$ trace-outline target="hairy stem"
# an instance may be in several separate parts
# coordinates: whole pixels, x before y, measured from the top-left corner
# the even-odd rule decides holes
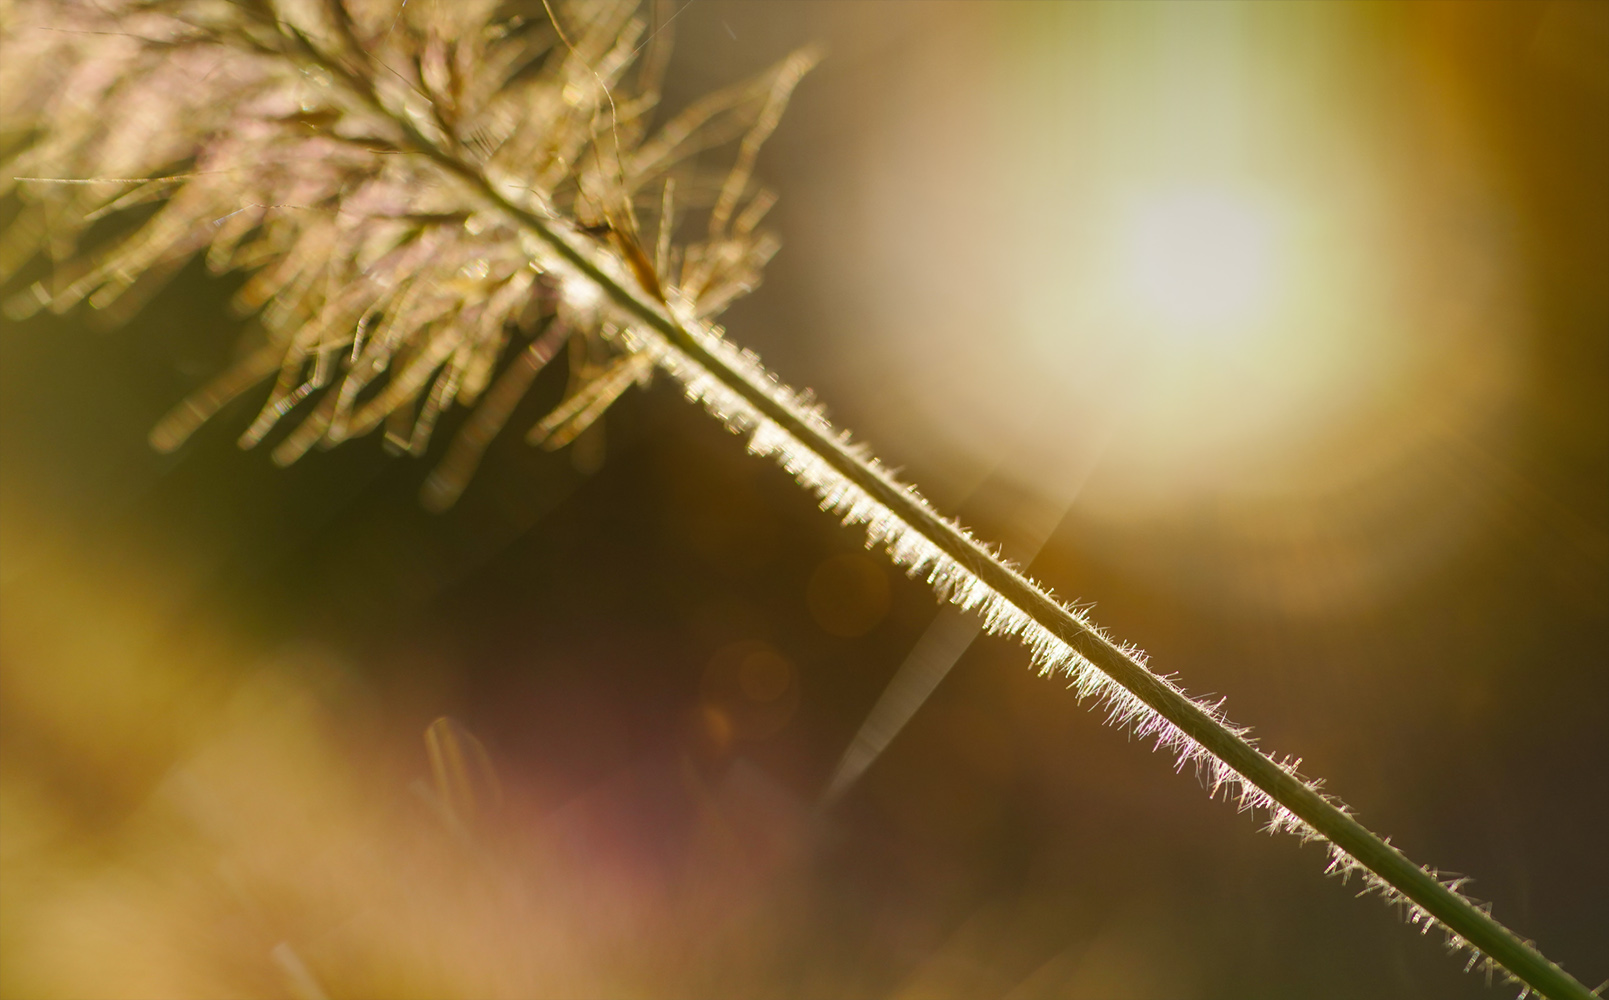
[[[511,200],[474,164],[425,136],[410,120],[386,107],[362,74],[298,34],[289,39],[299,57],[319,63],[356,99],[394,123],[406,140],[407,151],[426,157],[465,184],[474,196],[540,240],[593,283],[617,305],[812,452],[840,476],[872,497],[943,553],[1271,799],[1481,953],[1500,964],[1528,988],[1554,1000],[1592,1000],[1594,994],[1526,942],[1422,868],[1125,652],[908,490],[900,488],[841,441],[778,399],[774,391],[712,350],[662,304],[600,266],[592,250],[581,249],[550,220]]]
[[[1285,770],[1133,659],[1107,638],[1080,621],[1054,599],[908,493],[895,489],[838,441],[819,432],[710,352],[674,319],[601,270],[540,219],[502,201],[501,206],[606,290],[610,297],[667,338],[677,348],[816,453],[836,471],[874,497],[1012,604],[1097,666],[1101,671],[1338,847],[1536,991],[1555,1000],[1591,1000],[1593,995],[1581,984],[1496,920],[1472,905],[1382,839]],[[487,184],[483,192],[496,199],[496,193]]]

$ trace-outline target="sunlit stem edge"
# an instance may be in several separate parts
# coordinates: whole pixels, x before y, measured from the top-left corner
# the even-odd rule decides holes
[[[294,32],[291,40],[302,56],[326,69],[371,110],[395,122],[415,151],[465,183],[477,197],[543,242],[624,309],[826,462],[831,468],[878,501],[950,557],[1251,783],[1533,990],[1552,1000],[1595,1000],[1595,994],[1506,927],[1459,895],[1167,684],[1036,586],[912,495],[892,484],[839,442],[819,431],[704,346],[668,310],[600,267],[589,253],[575,247],[549,220],[506,198],[479,168],[434,143],[405,118],[391,112],[362,77]]]

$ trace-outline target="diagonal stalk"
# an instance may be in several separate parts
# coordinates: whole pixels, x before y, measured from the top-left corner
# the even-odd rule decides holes
[[[799,447],[903,524],[875,530],[881,538],[904,537],[903,526],[955,564],[940,585],[947,591],[969,575],[1005,605],[969,598],[963,603],[984,606],[993,628],[1018,611],[1029,623],[1005,625],[1005,630],[1022,632],[1035,645],[1042,645],[1037,626],[1177,730],[1169,740],[1193,749],[1179,734],[1219,762],[1214,776],[1242,780],[1276,811],[1276,824],[1329,842],[1338,870],[1365,869],[1380,881],[1372,884],[1389,897],[1407,901],[1415,922],[1440,922],[1454,939],[1502,966],[1526,988],[1556,1000],[1593,1000],[1595,994],[1485,912],[1354,819],[1345,809],[1259,750],[1209,708],[1197,703],[982,545],[958,525],[940,516],[915,492],[894,482],[871,461],[752,364],[693,332],[666,307],[599,264],[592,250],[581,249],[551,220],[508,198],[479,167],[426,137],[408,118],[385,107],[367,79],[296,32],[288,39],[299,57],[321,65],[367,108],[393,122],[405,138],[406,151],[425,156],[465,184],[473,196],[539,240],[598,287],[615,304],[664,340],[660,361],[671,369],[693,367],[791,439],[786,446],[750,449],[786,453]],[[849,505],[823,487],[815,476],[825,505],[843,509]],[[1113,715],[1130,718],[1119,701]]]

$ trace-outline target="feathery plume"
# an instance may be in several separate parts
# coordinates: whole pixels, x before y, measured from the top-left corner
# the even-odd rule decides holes
[[[586,242],[610,242],[653,295],[674,294],[706,318],[754,286],[777,243],[756,229],[772,197],[750,186],[753,158],[814,55],[797,52],[757,80],[711,95],[647,134],[671,37],[668,28],[651,33],[631,3],[520,4],[482,0],[444,5],[390,2],[186,3],[18,4],[8,17],[0,109],[9,148],[0,194],[15,184],[24,209],[0,243],[0,281],[40,253],[59,266],[4,304],[11,317],[87,304],[125,316],[190,257],[203,254],[210,269],[253,271],[236,304],[256,322],[259,346],[172,411],[150,434],[154,447],[171,451],[228,401],[271,377],[273,388],[240,444],[253,447],[285,420],[296,426],[272,451],[276,463],[382,428],[388,447],[422,455],[441,414],[455,404],[480,405],[424,491],[431,507],[450,506],[532,377],[571,339],[608,343],[617,331],[595,288],[571,275],[541,244],[462,191],[463,182],[414,147],[422,140],[460,161],[517,203]],[[583,366],[569,400],[541,425],[538,437],[554,448],[579,435],[625,388],[650,374],[639,360]],[[676,172],[683,198],[715,197],[704,239],[674,246]],[[85,246],[95,221],[152,201],[161,206],[139,229],[107,245]],[[696,170],[696,153],[739,138],[736,162],[723,178]],[[652,221],[661,250],[651,262],[639,247],[639,215]]]

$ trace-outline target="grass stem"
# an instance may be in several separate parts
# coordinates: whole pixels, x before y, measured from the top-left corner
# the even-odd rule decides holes
[[[503,197],[473,166],[427,144],[420,151],[472,186],[480,196],[545,243],[598,286],[616,305],[665,338],[670,345],[819,457],[837,473],[876,500],[949,557],[1240,776],[1457,937],[1504,968],[1528,988],[1554,1000],[1593,1000],[1593,993],[1529,944],[1406,856],[1157,675],[934,510],[910,490],[901,489],[835,437],[826,433],[710,347],[667,310],[607,271],[545,219]]]

